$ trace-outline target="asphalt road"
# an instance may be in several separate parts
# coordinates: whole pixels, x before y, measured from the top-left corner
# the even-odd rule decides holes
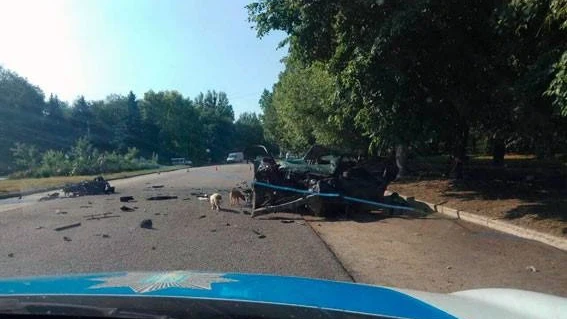
[[[37,194],[18,199],[0,200],[0,276],[4,277],[132,270],[202,270],[209,271],[265,273],[302,276],[338,280],[350,280],[349,276],[323,242],[303,220],[293,215],[278,214],[252,219],[249,215],[250,208],[240,207],[219,212],[210,210],[208,202],[198,200],[189,193],[202,191],[207,193],[220,192],[225,198],[224,206],[228,205],[228,190],[243,181],[250,181],[252,174],[247,164],[195,168],[113,181],[118,194],[38,201],[44,194]],[[175,195],[177,199],[149,202],[146,198],[154,195]],[[143,229],[139,225],[143,219],[152,219],[154,229]],[[120,203],[119,196],[132,195],[137,202]],[[79,226],[56,232],[54,228],[80,222]],[[108,213],[111,218],[89,219],[89,215]],[[122,205],[137,209],[126,212],[119,210]],[[283,223],[282,218],[294,222]],[[164,188],[151,188],[161,184]]]

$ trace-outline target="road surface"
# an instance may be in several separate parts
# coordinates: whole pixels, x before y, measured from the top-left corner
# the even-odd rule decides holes
[[[340,280],[348,280],[436,292],[447,292],[484,287],[500,287],[526,289],[567,296],[567,253],[539,243],[507,235],[464,222],[451,220],[435,214],[425,218],[409,218],[405,216],[386,218],[380,214],[353,215],[351,220],[315,220],[307,223],[300,216],[289,214],[274,214],[251,218],[247,207],[216,212],[210,210],[209,204],[190,194],[197,192],[211,193],[219,191],[226,197],[228,190],[243,181],[250,181],[252,176],[249,165],[225,165],[217,167],[202,167],[112,181],[119,194],[66,198],[37,202],[45,193],[0,201],[0,276],[38,275],[133,270],[195,270],[281,274]],[[160,201],[146,201],[147,196],[174,195],[179,199]],[[88,215],[110,212],[120,217],[88,220]],[[138,226],[143,219],[152,219],[154,229],[143,229]],[[120,203],[119,196],[134,195],[136,202]],[[79,222],[81,226],[60,231],[53,229]],[[119,210],[122,205],[137,209],[127,212]]]
[[[283,274],[340,280],[350,280],[349,276],[325,245],[304,221],[297,216],[275,215],[267,218],[297,218],[291,223],[282,223],[280,219],[253,219],[243,212],[251,208],[227,210],[219,212],[210,210],[210,205],[189,193],[202,191],[209,194],[218,190],[224,195],[240,181],[250,181],[252,174],[247,164],[213,167],[204,167],[142,176],[111,182],[119,194],[64,198],[39,202],[40,194],[0,201],[0,276],[21,276],[130,270],[194,270]],[[144,198],[154,195],[174,195],[179,199],[159,201],[148,201]],[[109,212],[120,217],[88,220],[88,215]],[[143,219],[152,219],[154,229],[142,229],[139,225]],[[58,232],[54,228],[81,222],[81,226]],[[137,202],[120,203],[119,196],[132,195]],[[119,209],[124,205],[138,208],[125,213]],[[163,188],[151,188],[162,184]],[[229,200],[225,195],[225,206]]]

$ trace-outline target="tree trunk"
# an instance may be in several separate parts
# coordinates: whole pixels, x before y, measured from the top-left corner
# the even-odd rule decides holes
[[[397,144],[395,150],[396,166],[398,167],[398,171],[397,178],[401,178],[405,176],[407,172],[406,173],[407,167],[407,145],[405,144]]]
[[[469,137],[469,129],[468,125],[463,125],[460,133],[457,137],[454,150],[454,165],[452,170],[454,179],[463,179],[464,166],[467,159],[467,148]]]
[[[499,138],[494,138],[492,142],[492,154],[493,158],[492,162],[494,166],[498,167],[502,167],[504,164],[504,158],[506,150],[505,144],[503,139]]]

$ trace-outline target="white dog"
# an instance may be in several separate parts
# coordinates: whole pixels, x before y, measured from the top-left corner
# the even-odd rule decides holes
[[[211,195],[209,199],[210,201],[212,211],[213,210],[219,210],[221,209],[220,205],[222,201],[222,197],[219,193],[215,193]]]

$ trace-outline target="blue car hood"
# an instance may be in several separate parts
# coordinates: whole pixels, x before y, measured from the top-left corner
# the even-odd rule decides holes
[[[450,294],[439,294],[341,282],[293,277],[231,273],[218,273],[179,271],[165,272],[127,272],[51,277],[0,279],[0,298],[19,296],[51,296],[56,295],[75,296],[162,297],[200,299],[208,299],[298,306],[361,314],[378,315],[396,318],[522,318],[566,318],[567,310],[567,299],[538,293],[515,290],[489,289],[467,291]],[[525,307],[532,309],[526,313]]]

